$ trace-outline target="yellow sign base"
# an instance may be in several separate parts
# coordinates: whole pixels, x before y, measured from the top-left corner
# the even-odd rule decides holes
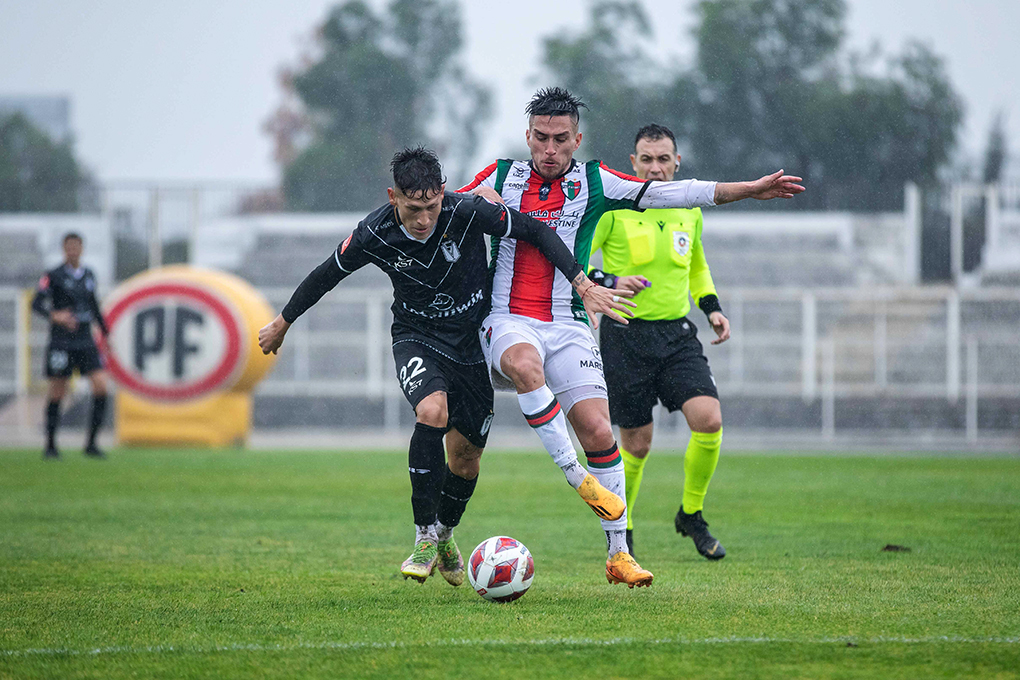
[[[116,397],[117,440],[122,445],[163,446],[173,445],[218,447],[244,445],[251,428],[252,398],[249,393],[228,392],[181,404],[159,403],[141,399],[121,390]]]

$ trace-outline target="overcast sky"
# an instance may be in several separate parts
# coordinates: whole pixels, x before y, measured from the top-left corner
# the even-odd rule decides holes
[[[273,182],[278,176],[263,123],[281,101],[275,74],[279,65],[295,62],[314,25],[322,20],[332,0],[216,0],[176,0],[167,3],[150,0],[0,0],[0,95],[65,94],[72,98],[72,124],[79,154],[101,179],[242,180]],[[1016,0],[849,0],[848,36],[851,47],[864,48],[877,39],[887,52],[898,52],[909,37],[925,41],[947,60],[951,79],[968,106],[962,138],[964,151],[978,159],[984,146],[994,111],[1006,110],[1011,148],[1020,148],[1020,43],[1015,34],[1020,22],[1020,3]],[[460,0],[465,10],[468,64],[474,74],[494,87],[498,112],[487,133],[479,162],[520,143],[525,125],[522,108],[540,81],[540,38],[555,31],[579,29],[586,21],[588,3],[583,0],[520,0],[501,4],[497,18],[491,2]],[[693,54],[691,0],[642,0],[656,24],[660,44],[674,44],[673,52],[680,60]]]

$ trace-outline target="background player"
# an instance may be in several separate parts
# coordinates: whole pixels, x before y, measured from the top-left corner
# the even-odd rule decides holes
[[[628,510],[627,543],[633,555],[634,509],[653,435],[652,409],[659,400],[670,411],[682,410],[691,431],[684,461],[685,474],[682,502],[675,519],[676,530],[692,538],[699,553],[712,561],[725,557],[725,549],[708,531],[702,513],[704,499],[719,458],[722,434],[722,419],[717,389],[694,324],[687,320],[691,296],[708,318],[717,336],[712,344],[720,344],[730,337],[730,325],[721,308],[702,245],[702,214],[700,208],[686,209],[618,210],[605,213],[595,230],[591,252],[603,251],[603,270],[592,270],[591,277],[606,287],[635,291],[636,320],[625,327],[610,320],[602,325],[600,337],[612,422],[620,426],[621,454],[625,469]],[[671,181],[680,162],[674,135],[668,128],[653,124],[641,128],[636,135],[634,152],[630,156],[635,175],[641,179]]]
[[[395,154],[392,164],[394,186],[388,189],[389,202],[367,216],[341,245],[301,283],[280,315],[260,331],[259,344],[265,353],[278,350],[290,325],[334,286],[363,265],[373,263],[389,275],[394,289],[392,336],[394,360],[403,392],[415,411],[417,423],[409,445],[409,466],[416,537],[415,549],[400,569],[405,577],[424,582],[436,565],[449,583],[460,586],[464,578],[464,564],[452,535],[476,486],[480,460],[492,418],[493,393],[476,332],[488,309],[487,262],[483,233],[525,239],[574,284],[585,302],[623,322],[613,309],[625,309],[613,292],[590,282],[572,253],[541,222],[475,196],[446,193],[440,162],[434,153],[420,147]],[[444,434],[449,458],[444,465]]]
[[[56,434],[59,423],[61,402],[66,393],[68,380],[75,369],[90,380],[93,398],[88,435],[84,451],[85,456],[100,459],[106,457],[96,443],[96,436],[105,415],[107,396],[107,383],[102,359],[92,334],[92,323],[97,323],[105,339],[108,331],[95,296],[96,278],[93,272],[80,264],[83,245],[81,235],[69,233],[63,237],[64,263],[42,276],[32,303],[32,310],[50,320],[50,340],[46,351],[44,372],[49,382],[45,421],[47,439],[43,458],[56,459],[60,456],[56,443]]]
[[[583,481],[561,410],[565,411],[585,452],[589,470],[610,492],[625,496],[623,466],[611,428],[601,356],[588,327],[588,316],[567,282],[539,259],[530,247],[508,238],[494,239],[492,313],[485,319],[483,348],[494,379],[517,389],[520,408],[574,488]],[[687,180],[676,182],[648,182],[612,171],[597,161],[579,163],[572,158],[583,137],[579,131],[579,108],[585,104],[562,88],[540,89],[525,109],[530,121],[526,135],[531,161],[500,160],[483,170],[463,190],[503,199],[509,206],[547,222],[586,266],[596,225],[605,211],[621,208],[684,208],[715,205],[745,199],[790,198],[804,190],[798,177],[784,176],[781,171],[752,182],[722,183]],[[630,587],[650,585],[654,576],[635,562],[626,545],[626,517],[602,520],[608,543],[607,578],[611,583],[627,583]]]

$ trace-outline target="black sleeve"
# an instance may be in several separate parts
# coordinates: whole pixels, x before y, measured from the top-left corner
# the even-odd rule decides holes
[[[616,275],[609,273],[597,268],[591,268],[588,274],[588,278],[597,284],[607,288],[615,289],[618,277]]]
[[[510,222],[510,238],[525,240],[533,245],[571,282],[583,269],[573,254],[559,236],[543,222],[517,211],[503,206]]]
[[[292,323],[301,315],[320,300],[324,295],[335,287],[347,275],[338,264],[335,252],[329,256],[325,261],[308,274],[292,295],[289,301],[282,311],[281,314],[285,321]]]
[[[717,311],[721,313],[723,311],[717,295],[710,294],[704,296],[699,300],[698,305],[705,315],[708,316],[712,313]]]
[[[90,292],[90,298],[89,302],[95,317],[95,319],[104,337],[108,335],[108,328],[106,324],[94,292]]]
[[[31,305],[33,311],[49,320],[52,309],[52,297],[49,274],[46,274],[41,278]]]

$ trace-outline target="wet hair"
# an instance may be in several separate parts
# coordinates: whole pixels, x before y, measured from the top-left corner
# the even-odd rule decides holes
[[[653,123],[643,127],[637,132],[634,143],[636,149],[637,143],[643,139],[651,141],[656,141],[664,138],[668,138],[672,142],[674,153],[676,152],[677,148],[676,138],[671,130],[664,126]]]
[[[423,146],[405,148],[393,156],[390,165],[392,171],[394,184],[405,196],[424,198],[441,190],[446,180],[442,173],[442,167],[438,157],[435,152]]]
[[[587,108],[586,104],[579,98],[562,88],[556,87],[540,89],[532,98],[526,108],[526,113],[529,117],[540,116],[570,116],[571,120],[576,126],[579,122],[579,111],[580,107]]]
[[[68,232],[63,236],[62,243],[65,244],[70,240],[76,240],[81,243],[83,240],[80,234],[73,232]]]

